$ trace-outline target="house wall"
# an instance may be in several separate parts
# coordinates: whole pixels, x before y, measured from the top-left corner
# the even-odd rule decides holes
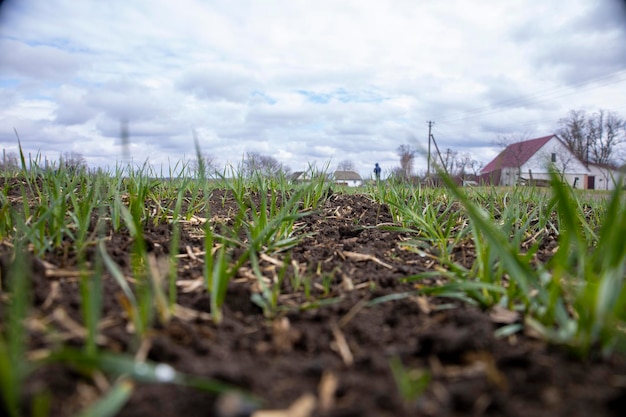
[[[485,185],[492,185],[496,186],[501,185],[501,169],[498,169],[491,172],[485,174],[481,174],[478,179],[478,183]]]
[[[574,156],[574,155],[562,142],[555,137],[550,140],[522,166],[522,177],[530,180],[529,170],[532,171],[532,176],[534,180],[550,180],[549,169],[551,163],[563,176],[563,180],[575,188],[586,188],[587,183],[586,179],[589,172],[584,163]],[[555,159],[553,162],[553,154]]]
[[[338,185],[342,185],[350,187],[357,187],[362,185],[363,181],[359,174],[353,171],[336,171],[332,174],[333,182]]]
[[[502,168],[500,175],[500,181],[499,185],[508,186],[513,186],[518,183],[520,178],[518,169],[513,167]],[[522,172],[522,178],[527,178],[523,174]]]
[[[344,185],[350,187],[357,187],[362,185],[362,180],[337,180],[334,182],[338,185]]]
[[[614,190],[618,185],[623,186],[624,182],[623,174],[618,171],[612,170],[608,168],[595,165],[589,165],[590,175],[595,176],[595,189],[602,190]]]

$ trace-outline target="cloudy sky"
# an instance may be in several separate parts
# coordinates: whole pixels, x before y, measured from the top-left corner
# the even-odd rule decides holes
[[[428,120],[434,121],[433,134],[441,150],[471,153],[476,160],[486,163],[499,151],[492,143],[498,135],[526,135],[530,138],[551,134],[570,109],[610,109],[626,117],[626,13],[622,0],[309,0],[109,0],[5,0],[0,9],[0,146],[8,152],[17,152],[16,128],[24,150],[56,161],[63,152],[82,153],[90,166],[114,166],[126,158],[119,140],[121,120],[128,120],[132,162],[167,167],[194,156],[194,130],[204,153],[214,156],[220,166],[238,163],[247,151],[269,155],[296,171],[350,159],[363,176],[369,177],[375,161],[387,172],[400,164],[396,149],[405,143],[417,149],[428,146]],[[425,159],[419,158],[415,170],[425,170]]]

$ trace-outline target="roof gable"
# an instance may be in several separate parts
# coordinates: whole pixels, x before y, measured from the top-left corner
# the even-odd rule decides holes
[[[483,174],[489,173],[499,169],[513,167],[519,167],[523,165],[545,145],[549,141],[557,135],[550,135],[543,137],[515,143],[509,145],[480,171]]]

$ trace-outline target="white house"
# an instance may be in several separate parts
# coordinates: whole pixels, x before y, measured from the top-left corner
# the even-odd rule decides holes
[[[354,187],[361,186],[363,183],[361,176],[357,173],[353,171],[335,171],[333,175],[333,180],[335,184],[342,185],[346,185],[350,187]]]
[[[584,189],[594,187],[594,175],[586,166],[584,162],[577,158],[573,153],[557,135],[551,135],[543,137],[515,143],[508,146],[481,170],[481,181],[496,185],[512,185],[533,181],[537,183],[547,182],[550,178],[550,167],[554,167],[559,173],[564,181],[568,183],[573,187]]]
[[[590,163],[588,166],[590,173],[589,178],[588,176],[589,189],[608,190],[613,190],[617,187],[624,187],[624,179],[625,173],[605,165],[595,164]]]

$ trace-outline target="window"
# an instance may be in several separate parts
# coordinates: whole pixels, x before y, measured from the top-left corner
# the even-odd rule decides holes
[[[551,162],[555,163],[556,161],[556,153],[552,153],[551,156]]]

